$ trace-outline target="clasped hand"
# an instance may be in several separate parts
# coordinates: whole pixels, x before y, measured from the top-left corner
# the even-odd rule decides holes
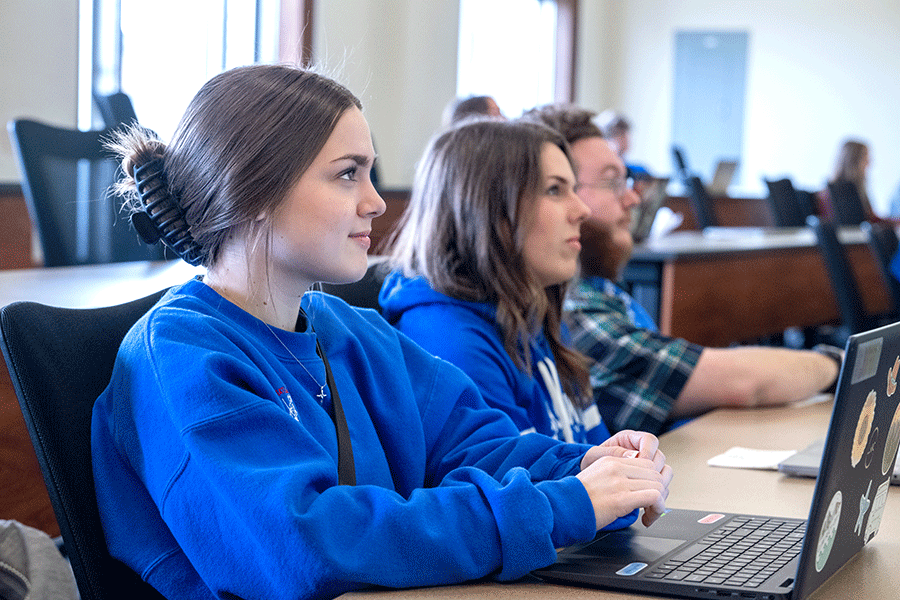
[[[644,508],[642,521],[645,526],[652,524],[665,510],[665,503],[669,492],[668,487],[673,475],[671,467],[667,465],[664,454],[660,451],[658,437],[648,433],[625,430],[617,433],[601,444],[593,447],[586,453],[581,462],[582,470],[577,476],[585,487],[593,505],[598,529],[638,508]]]

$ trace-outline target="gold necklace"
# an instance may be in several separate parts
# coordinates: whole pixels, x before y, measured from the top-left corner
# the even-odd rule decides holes
[[[325,389],[325,385],[320,384],[318,381],[299,359],[295,356],[288,346],[281,340],[269,324],[264,322],[266,326],[275,338],[288,353],[307,373],[316,385],[320,387],[320,392],[316,396],[319,400],[321,405],[326,397]],[[288,405],[289,410],[292,408]],[[292,410],[296,411],[296,407]]]

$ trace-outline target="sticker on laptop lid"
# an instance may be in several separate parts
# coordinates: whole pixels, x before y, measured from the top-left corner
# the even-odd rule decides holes
[[[816,546],[815,565],[816,571],[821,572],[828,560],[835,540],[839,522],[842,504],[842,494],[838,490],[834,495],[830,503],[821,527]]]
[[[862,458],[869,444],[870,434],[875,412],[877,395],[874,389],[868,395],[860,413],[854,435],[851,452],[851,464],[855,468]]]
[[[716,513],[712,513],[698,520],[698,523],[705,524],[711,524],[716,522],[720,520],[727,515]]]
[[[877,372],[882,350],[883,342],[883,338],[879,337],[860,344],[858,348],[852,372],[851,384],[855,384],[874,376]]]
[[[888,432],[885,443],[885,447],[881,467],[883,475],[887,475],[890,470],[895,457],[900,446],[900,404],[898,404],[893,416]]]
[[[887,396],[891,396],[895,393],[897,386],[897,381],[898,371],[900,371],[900,355],[895,360],[893,367],[889,370],[887,378],[887,388],[886,390]]]
[[[890,479],[887,479],[878,487],[871,507],[865,532],[865,543],[868,543],[878,531],[881,523],[885,508],[886,501],[890,484]]]
[[[869,481],[868,487],[864,495],[861,495],[859,505],[859,512],[855,527],[853,531],[859,535],[863,534],[863,521],[871,505],[871,501],[869,498],[872,486],[872,480]]]

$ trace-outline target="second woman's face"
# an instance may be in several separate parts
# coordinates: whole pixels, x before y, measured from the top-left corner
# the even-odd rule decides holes
[[[271,263],[279,277],[306,286],[316,281],[346,283],[359,280],[366,271],[372,219],[385,211],[385,204],[371,183],[370,175],[375,155],[368,125],[360,110],[353,107],[343,113],[321,151],[289,192],[273,219]]]
[[[581,250],[580,235],[581,224],[590,214],[590,210],[574,192],[575,177],[569,160],[558,146],[545,142],[541,155],[541,187],[533,208],[533,213],[528,223],[523,245],[523,257],[527,267],[542,286],[546,287],[568,281],[576,274],[578,256]]]

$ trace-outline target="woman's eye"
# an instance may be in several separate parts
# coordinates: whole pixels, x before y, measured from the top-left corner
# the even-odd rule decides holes
[[[352,167],[340,173],[339,178],[351,181],[356,181],[357,171],[358,171],[357,167]]]
[[[550,196],[557,196],[561,194],[561,189],[559,185],[553,185],[548,188],[546,193]]]

